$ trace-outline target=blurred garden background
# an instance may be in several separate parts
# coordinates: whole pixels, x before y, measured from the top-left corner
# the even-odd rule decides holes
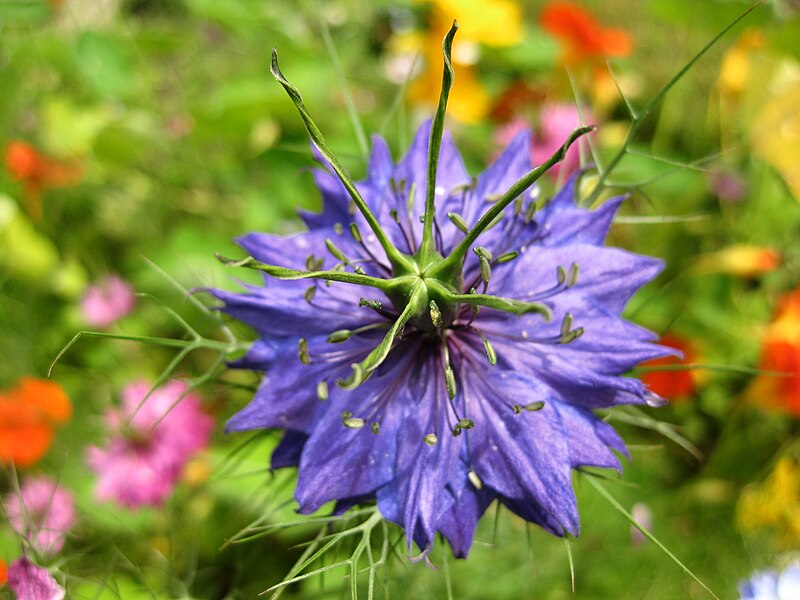
[[[20,555],[49,570],[69,598],[251,598],[282,580],[326,523],[294,514],[292,470],[269,471],[269,456],[278,432],[225,436],[223,423],[250,399],[258,374],[224,369],[254,334],[207,308],[215,304],[200,288],[240,289],[242,275],[219,263],[214,255],[241,256],[233,239],[251,231],[287,233],[301,229],[296,210],[318,211],[322,203],[311,174],[314,162],[301,119],[267,68],[272,47],[330,144],[356,179],[364,177],[371,134],[383,135],[398,159],[418,125],[432,114],[441,84],[441,40],[454,17],[461,23],[453,54],[456,76],[447,122],[471,172],[478,173],[523,127],[534,130],[534,160],[543,161],[578,124],[597,124],[599,130],[542,185],[548,194],[581,165],[606,168],[624,145],[631,121],[686,63],[751,4],[734,0],[410,1],[308,0],[0,0],[0,400],[0,493],[6,500],[0,527],[0,583]],[[720,598],[736,598],[738,582],[763,569],[780,570],[800,558],[800,4],[792,0],[770,0],[752,11],[695,64],[645,119],[605,183],[628,195],[608,243],[665,260],[666,270],[632,300],[625,315],[658,333],[685,356],[636,372],[671,402],[666,408],[613,410],[607,416],[629,445],[632,458],[620,479],[610,472],[602,485]],[[391,548],[374,584],[376,598],[711,598],[708,592],[654,544],[632,533],[630,525],[594,487],[575,475],[583,531],[578,539],[559,540],[503,510],[486,512],[469,558],[456,561],[440,543],[427,564],[409,562],[402,541]],[[175,452],[158,488],[134,497],[116,494],[115,479],[137,478],[135,463],[109,471],[115,423],[157,382],[162,406],[184,400],[161,424],[196,434]],[[64,539],[29,539],[20,523],[18,494],[36,495],[35,484],[44,489],[43,520],[64,491]],[[349,570],[339,567],[284,588],[286,598],[349,597]],[[308,570],[347,559],[356,543],[349,537]],[[47,374],[56,356],[83,329],[109,335],[78,338]],[[581,193],[588,196],[598,183],[595,170],[582,177]],[[391,524],[385,531],[393,545],[403,534]],[[367,572],[360,573],[359,587],[366,597]]]

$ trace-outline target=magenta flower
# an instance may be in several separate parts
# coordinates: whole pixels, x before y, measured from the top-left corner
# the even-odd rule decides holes
[[[106,328],[132,311],[135,303],[134,291],[130,284],[116,275],[109,275],[89,287],[81,303],[81,308],[84,320],[92,327]]]
[[[567,103],[547,104],[540,109],[538,124],[534,127],[535,131],[531,143],[531,161],[534,166],[540,165],[559,149],[570,133],[588,120],[585,114],[582,120],[576,105]],[[520,133],[529,129],[530,125],[527,121],[521,118],[516,118],[496,131],[495,142],[504,146],[509,144]],[[549,174],[554,178],[560,174],[567,176],[576,171],[580,165],[580,155],[577,143],[569,148],[563,161],[550,169]]]
[[[52,576],[46,568],[34,564],[24,557],[20,557],[10,566],[8,574],[8,584],[12,591],[16,594],[17,600],[62,600],[65,596],[65,591]]]
[[[74,501],[72,493],[60,486],[52,479],[45,477],[39,477],[25,481],[18,492],[8,494],[5,500],[5,511],[10,525],[15,531],[28,540],[34,550],[39,553],[47,555],[55,554],[63,547],[66,535],[75,523]]]
[[[173,381],[147,395],[151,386],[145,382],[138,382],[128,385],[123,391],[122,408],[109,410],[106,419],[112,436],[106,448],[91,447],[88,456],[89,465],[99,476],[96,495],[99,500],[110,500],[130,508],[137,508],[144,505],[158,506],[170,495],[186,464],[193,455],[207,446],[214,426],[213,419],[202,411],[199,397],[189,392],[186,383]]]

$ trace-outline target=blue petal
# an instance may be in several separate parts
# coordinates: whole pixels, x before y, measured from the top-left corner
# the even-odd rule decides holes
[[[299,360],[297,349],[298,342],[296,338],[288,338],[281,341],[286,349],[283,360],[266,373],[252,401],[228,421],[225,431],[235,431],[275,427],[295,430],[300,432],[311,433],[328,406],[317,398],[317,384],[324,380],[332,388],[337,378],[347,377],[351,373],[350,364],[362,361],[378,342],[379,336],[374,331],[353,336],[346,342],[339,344],[326,343],[327,335],[306,338],[312,364],[304,364]]]
[[[300,465],[299,478],[295,495],[303,513],[310,513],[332,500],[370,494],[394,477],[398,434],[401,427],[405,400],[402,395],[413,355],[396,357],[400,353],[396,350],[387,359],[382,370],[356,389],[349,391],[337,387],[331,389],[327,410],[312,433],[304,449]],[[362,418],[366,424],[360,428],[349,428],[344,425],[342,415],[346,410],[355,418]],[[380,423],[380,431],[376,434],[371,431],[372,423]]]
[[[274,450],[271,459],[271,469],[277,469],[287,467],[293,467],[299,465],[302,450],[308,438],[308,435],[300,431],[287,430],[279,443]]]
[[[405,528],[409,545],[414,538],[424,551],[431,547],[440,520],[466,485],[466,472],[460,465],[459,455],[463,449],[464,437],[451,434],[452,416],[448,411],[449,404],[442,373],[433,355],[417,358],[420,362],[417,372],[401,389],[396,401],[403,406],[403,419],[398,432],[394,479],[377,491],[378,507],[384,516]],[[425,443],[424,436],[434,433],[439,440],[433,447]]]
[[[570,455],[566,430],[549,389],[534,380],[523,377],[514,372],[491,368],[487,369],[464,369],[465,392],[475,426],[467,432],[471,451],[471,463],[481,481],[506,499],[512,510],[527,507],[542,525],[557,533],[569,532],[577,536],[578,518],[576,500],[571,486]],[[516,404],[523,405],[544,400],[544,408],[535,412],[523,411],[519,414],[511,408]]]
[[[465,558],[471,547],[477,525],[484,512],[495,498],[495,494],[487,488],[477,489],[469,483],[449,509],[441,515],[438,524],[439,531],[447,539],[456,558]]]

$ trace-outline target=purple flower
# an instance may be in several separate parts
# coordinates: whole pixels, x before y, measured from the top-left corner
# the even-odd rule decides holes
[[[17,600],[62,600],[65,596],[65,591],[50,574],[47,569],[33,564],[27,558],[23,557],[13,562],[9,568],[8,575],[8,584],[12,591],[16,594]]]
[[[5,499],[5,511],[10,525],[18,533],[26,538],[37,553],[48,555],[56,554],[63,547],[66,535],[73,526],[75,521],[74,500],[71,492],[61,487],[52,479],[45,477],[37,477],[25,481],[19,491],[8,494]]]
[[[621,376],[640,362],[665,354],[651,333],[619,317],[629,297],[662,269],[659,261],[602,245],[621,198],[592,211],[575,205],[576,176],[554,198],[541,202],[531,184],[565,155],[570,144],[590,129],[577,130],[544,165],[531,170],[529,133],[518,134],[492,166],[473,179],[448,135],[442,136],[443,110],[419,130],[407,155],[395,165],[384,141],[375,137],[366,181],[353,183],[328,148],[295,89],[280,73],[273,53],[273,73],[296,104],[326,168],[314,172],[324,203],[322,214],[301,214],[310,231],[288,236],[252,233],[238,241],[252,256],[229,264],[258,269],[273,278],[264,287],[250,286],[244,294],[215,291],[226,312],[256,329],[259,338],[236,366],[265,372],[253,401],[228,422],[228,431],[278,427],[286,432],[272,456],[272,467],[299,466],[296,496],[301,513],[310,513],[335,500],[337,512],[374,499],[382,516],[404,527],[410,550],[413,541],[427,553],[438,531],[447,539],[458,557],[467,555],[478,520],[491,502],[497,499],[513,512],[557,535],[578,534],[578,513],[571,481],[571,469],[587,466],[621,468],[615,452],[628,455],[620,436],[591,410],[617,405],[661,402],[636,379]]]
[[[122,408],[109,410],[105,418],[112,435],[106,449],[90,447],[88,458],[89,466],[100,476],[95,495],[101,500],[111,500],[132,509],[145,505],[159,505],[170,495],[186,464],[193,455],[207,446],[214,424],[212,418],[202,411],[199,397],[187,391],[187,385],[177,381],[173,381],[147,395],[151,385],[145,382],[130,383],[124,390]]]
[[[593,414],[592,409],[651,400],[640,381],[620,376],[640,362],[664,354],[650,333],[618,317],[630,295],[660,270],[660,262],[602,245],[619,199],[590,212],[574,205],[575,178],[535,215],[535,194],[527,193],[480,237],[479,249],[466,255],[451,297],[434,287],[374,373],[354,390],[347,389],[351,364],[372,366],[367,357],[409,305],[378,288],[335,283],[310,286],[301,280],[274,282],[241,295],[218,291],[228,313],[253,326],[261,337],[237,366],[266,372],[253,401],[228,422],[228,431],[278,427],[287,431],[272,459],[273,467],[299,465],[297,496],[301,512],[311,513],[333,499],[343,507],[374,497],[383,516],[402,525],[422,549],[430,546],[436,531],[443,533],[460,557],[467,553],[477,521],[492,500],[498,499],[519,515],[557,535],[578,534],[578,514],[569,471],[582,466],[621,468],[612,449],[626,456],[624,444],[612,428]],[[385,281],[396,272],[371,233],[350,235],[367,228],[362,216],[349,210],[351,200],[331,173],[321,170],[314,173],[325,202],[322,215],[303,215],[310,231],[286,237],[254,233],[238,241],[258,261],[295,270],[345,268]],[[435,252],[448,257],[465,237],[462,224],[471,229],[488,206],[529,170],[530,136],[521,133],[490,168],[473,181],[447,136],[438,161]],[[420,199],[425,183],[429,126],[422,127],[406,157],[395,166],[383,141],[375,137],[368,179],[357,186],[396,248],[408,256],[418,256],[422,233]],[[473,289],[513,301],[477,304]]]
[[[116,275],[110,275],[89,287],[81,303],[81,309],[85,322],[93,327],[106,328],[133,310],[135,299],[134,291],[130,284]]]
[[[800,562],[796,561],[788,566],[780,573],[771,570],[755,573],[749,580],[741,581],[739,585],[740,600],[792,600],[800,598]]]

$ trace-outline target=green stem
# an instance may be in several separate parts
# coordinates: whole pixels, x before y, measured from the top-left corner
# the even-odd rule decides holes
[[[459,24],[454,20],[450,29],[443,40],[442,44],[444,65],[441,91],[436,111],[432,122],[428,154],[428,164],[426,200],[422,239],[419,254],[424,263],[427,257],[433,256],[435,252],[435,246],[433,232],[433,225],[435,214],[435,195],[439,156],[441,148],[447,104],[454,77],[454,73],[451,61],[451,53],[453,40]]]
[[[545,162],[527,173],[514,183],[492,206],[478,221],[459,244],[435,269],[429,276],[445,280],[452,279],[453,274],[460,272],[464,257],[477,239],[512,202],[538,180],[541,176],[555,165],[563,160],[570,146],[578,139],[584,135],[596,129],[592,126],[585,126],[574,130],[564,144]]]
[[[353,371],[349,378],[338,382],[343,389],[353,389],[363,383],[370,375],[385,359],[391,350],[394,339],[401,333],[405,325],[410,319],[419,314],[425,307],[428,295],[425,287],[419,280],[412,288],[407,305],[390,328],[387,334],[378,346],[372,350],[362,362],[352,365]]]
[[[249,268],[260,271],[279,279],[286,280],[317,279],[328,281],[333,281],[365,286],[375,288],[388,292],[408,282],[414,278],[406,276],[389,279],[385,279],[343,271],[301,271],[262,263],[251,256],[241,260],[230,259],[217,254],[217,259],[228,266]]]
[[[299,112],[312,142],[319,151],[329,163],[358,209],[364,217],[386,254],[388,260],[396,270],[400,266],[400,270],[409,271],[412,267],[410,259],[395,248],[381,227],[377,219],[361,196],[349,175],[329,148],[321,132],[315,124],[303,102],[299,90],[288,81],[280,70],[277,55],[277,49],[272,50],[271,72],[274,78],[282,85]]]
[[[634,113],[631,109],[632,118],[625,141],[619,150],[608,164],[599,178],[586,203],[591,207],[597,200],[602,192],[608,177],[622,160],[644,120],[648,117],[663,98],[692,67],[701,58],[732,28],[766,0],[759,0],[730,23],[685,64],[656,95],[647,102],[640,112]]]

